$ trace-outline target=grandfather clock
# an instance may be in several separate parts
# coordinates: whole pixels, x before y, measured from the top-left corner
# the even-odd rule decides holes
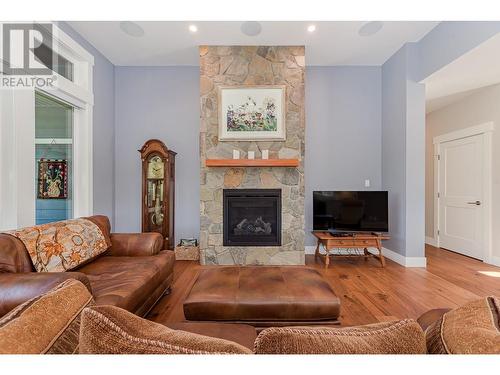
[[[164,249],[173,249],[175,245],[174,234],[174,200],[175,178],[175,152],[168,149],[162,141],[155,139],[151,139],[146,142],[140,150],[142,162],[142,232],[156,232],[161,233],[164,239]]]

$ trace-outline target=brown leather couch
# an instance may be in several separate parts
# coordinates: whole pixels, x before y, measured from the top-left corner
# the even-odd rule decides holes
[[[169,292],[173,277],[173,267],[175,259],[173,251],[163,250],[163,239],[159,233],[136,233],[132,234],[110,233],[110,222],[106,216],[94,216],[87,218],[99,226],[112,246],[104,253],[70,272],[50,273],[37,273],[22,241],[10,235],[0,233],[0,317],[21,303],[49,290],[63,281],[70,278],[78,280],[85,284],[93,296],[96,303],[100,305],[114,305],[144,317],[148,312],[163,295]]]

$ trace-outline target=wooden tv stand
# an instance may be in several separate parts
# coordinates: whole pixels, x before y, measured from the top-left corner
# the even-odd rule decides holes
[[[355,256],[364,258],[373,257],[377,258],[380,262],[382,267],[385,267],[385,259],[382,253],[382,240],[387,240],[391,238],[386,235],[381,235],[366,233],[355,233],[351,236],[341,237],[337,237],[328,232],[316,231],[311,232],[317,239],[317,246],[315,252],[315,258],[319,257],[325,262],[325,268],[329,268],[330,256],[343,257],[351,257]],[[378,254],[372,254],[368,249],[369,247],[378,249]],[[334,251],[340,249],[346,249],[347,253],[345,254],[336,252]],[[326,253],[325,255],[319,253],[320,247],[323,247]]]

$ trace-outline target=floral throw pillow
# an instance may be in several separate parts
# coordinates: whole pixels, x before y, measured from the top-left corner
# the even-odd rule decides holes
[[[62,272],[70,270],[96,257],[106,251],[109,247],[101,230],[98,226],[88,219],[81,218],[34,226],[7,232],[6,233],[14,236],[20,239],[24,244],[30,256],[35,268],[39,272]]]

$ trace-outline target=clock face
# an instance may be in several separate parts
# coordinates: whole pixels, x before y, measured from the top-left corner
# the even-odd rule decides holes
[[[159,156],[155,156],[149,160],[148,165],[148,170],[147,177],[150,178],[163,178],[164,176],[164,164],[162,160]]]

